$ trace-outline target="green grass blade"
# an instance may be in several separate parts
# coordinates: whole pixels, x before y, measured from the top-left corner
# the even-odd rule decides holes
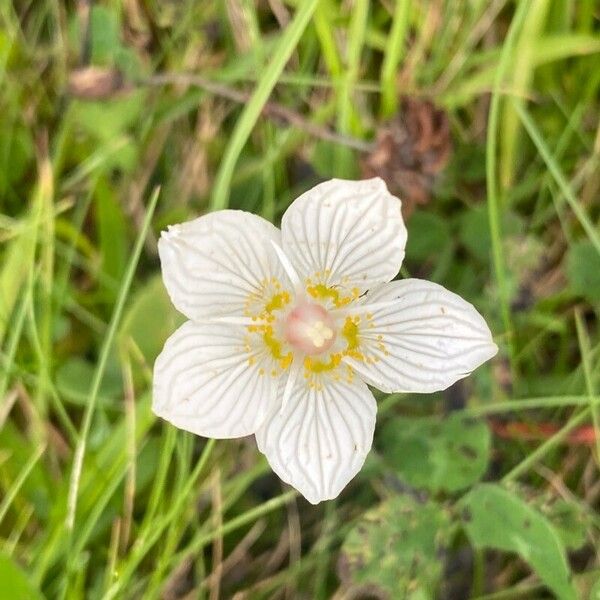
[[[0,522],[1,524],[17,494],[31,472],[43,454],[46,447],[45,445],[41,445],[35,451],[24,466],[19,475],[12,485],[7,491],[5,496],[0,504]]]
[[[228,207],[228,197],[231,181],[238,158],[268,99],[279,77],[309,22],[317,5],[318,0],[304,0],[300,6],[282,37],[274,53],[273,59],[268,65],[248,103],[245,107],[236,125],[217,174],[210,205],[211,210],[219,210]]]
[[[382,90],[381,107],[381,114],[385,117],[389,117],[395,113],[398,107],[398,92],[396,88],[396,78],[398,67],[403,56],[405,43],[408,30],[408,26],[410,3],[408,0],[397,0],[395,4],[392,27],[387,40],[385,52],[380,75],[381,86]]]
[[[515,44],[516,37],[522,26],[527,11],[528,3],[522,2],[519,6],[510,26],[508,34],[504,44],[495,80],[489,115],[486,146],[487,206],[492,245],[492,255],[495,275],[499,290],[501,311],[504,328],[508,338],[509,357],[511,361],[513,376],[515,375],[513,335],[512,321],[509,304],[508,287],[502,242],[500,197],[497,179],[497,143],[499,131],[499,122],[501,91],[504,79],[508,69]]]
[[[364,45],[368,21],[369,3],[365,0],[355,0],[349,27],[347,57],[347,68],[341,79],[339,88],[337,90],[337,106],[338,110],[337,127],[339,132],[346,135],[357,134],[356,128],[359,124],[358,114],[354,107],[354,100],[352,92],[352,88],[359,74],[361,53]],[[334,148],[334,171],[332,175],[342,178],[350,178],[355,176],[355,160],[351,149],[337,144]]]
[[[534,2],[521,2],[519,6],[526,5],[528,9],[523,21],[518,41],[516,41],[510,73],[511,86],[517,94],[522,95],[528,92],[535,68],[536,41],[542,34],[550,4],[550,0],[538,0]],[[507,187],[513,184],[515,168],[518,163],[518,155],[517,148],[520,130],[518,118],[510,104],[503,104],[502,131],[500,154],[500,173],[502,186]]]
[[[558,431],[539,446],[502,478],[503,482],[513,481],[525,473],[536,463],[540,460],[551,450],[564,440],[575,428],[584,423],[590,417],[590,408],[586,407],[574,416]]]
[[[565,197],[570,207],[590,240],[600,255],[600,235],[597,229],[576,197],[572,189],[535,123],[521,101],[513,99],[513,104],[524,126],[554,179]]]
[[[215,444],[215,439],[209,439],[203,449],[202,454],[193,471],[190,475],[183,490],[179,494],[169,512],[163,518],[150,523],[145,531],[140,532],[135,546],[124,565],[119,571],[120,575],[102,598],[109,600],[118,596],[123,587],[133,575],[137,567],[149,550],[158,540],[170,523],[174,521],[180,514],[195,488],[198,478],[202,474],[211,454]]]
[[[596,396],[594,397],[574,395],[575,396],[537,397],[539,398],[512,399],[508,401],[491,403],[467,408],[461,411],[465,416],[472,417],[479,417],[496,414],[500,414],[513,412],[514,413],[526,410],[534,410],[564,407],[584,406],[589,404],[600,405],[600,397]]]
[[[71,473],[68,499],[66,525],[68,531],[72,533],[77,505],[77,498],[84,455],[100,387],[105,370],[110,351],[114,341],[134,274],[140,257],[145,239],[150,227],[151,221],[159,196],[159,190],[156,190],[149,202],[144,221],[135,244],[133,252],[123,278],[109,327],[105,337],[90,389],[89,399],[84,416],[80,432],[80,438],[76,449]]]
[[[594,426],[597,461],[600,461],[600,417],[598,414],[598,408],[594,400],[596,396],[591,358],[590,342],[587,330],[580,310],[578,308],[575,313],[575,320],[584,377],[589,403],[589,407],[592,417],[592,421]]]

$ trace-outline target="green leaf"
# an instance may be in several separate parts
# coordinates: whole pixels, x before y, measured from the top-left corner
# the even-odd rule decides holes
[[[66,360],[58,369],[56,373],[56,386],[61,395],[73,403],[83,405],[87,402],[89,391],[89,384],[94,372],[94,365],[89,361],[76,355]],[[103,406],[110,406],[114,404],[115,399],[120,398],[123,390],[121,378],[117,372],[113,372],[104,377],[99,392],[99,403]]]
[[[116,53],[121,45],[117,13],[101,6],[94,6],[91,11],[90,22],[91,59],[94,64],[98,64],[113,65]]]
[[[35,158],[35,150],[32,138],[31,133],[28,129],[17,124],[11,125],[6,122],[0,126],[0,195],[5,196],[13,184],[17,183],[22,177],[26,175],[27,169],[30,168]]]
[[[121,339],[125,340],[129,337],[135,342],[145,358],[148,364],[152,364],[162,348],[167,338],[172,334],[183,319],[173,306],[165,289],[160,276],[155,276],[148,281],[134,296],[125,314],[120,334]]]
[[[31,579],[19,565],[9,556],[0,552],[0,598],[9,598],[12,600],[43,600],[43,596],[39,590],[33,585]]]
[[[2,344],[5,335],[11,324],[11,316],[21,290],[26,281],[29,270],[33,268],[37,238],[37,208],[33,205],[28,214],[22,221],[23,228],[20,234],[8,242],[2,255],[2,261],[0,265],[0,344]]]
[[[2,480],[0,480],[0,502],[6,497],[11,484],[19,479],[19,474],[26,470],[32,454],[32,442],[23,434],[12,420],[7,420],[0,430],[0,459]],[[20,503],[27,502],[33,505],[36,517],[43,522],[48,516],[51,504],[51,498],[53,486],[48,470],[43,467],[41,462],[37,462],[28,474],[21,487],[15,501]],[[1,593],[0,598],[5,598]]]
[[[129,130],[138,127],[147,107],[147,93],[143,90],[137,90],[124,96],[104,101],[73,101],[74,118],[77,124],[96,141],[105,144],[114,143],[115,139]]]
[[[145,105],[145,93],[142,89],[124,96],[104,101],[85,101],[74,99],[71,105],[71,112],[76,128],[84,135],[79,135],[77,139],[81,144],[82,148],[89,147],[85,152],[93,152],[87,162],[79,168],[87,170],[92,169],[97,173],[109,173],[114,169],[119,169],[130,173],[136,165],[140,148],[135,138],[141,134],[129,131],[142,122]]]
[[[443,571],[443,565],[440,559],[441,550],[447,544],[449,533],[449,517],[441,506],[433,502],[421,503],[409,496],[397,496],[368,511],[349,533],[342,546],[339,570],[341,578],[354,584],[375,586],[381,592],[395,598],[422,600],[435,598],[437,586]]]
[[[489,261],[491,244],[492,242],[487,211],[485,206],[479,206],[471,210],[464,213],[459,220],[459,236],[462,243],[474,256],[483,262]],[[524,228],[522,220],[516,214],[509,212],[504,212],[502,219],[502,230],[505,235],[517,235],[523,232]]]
[[[491,548],[517,554],[532,567],[545,585],[561,600],[576,600],[576,594],[571,582],[571,576],[563,544],[560,537],[547,519],[516,495],[494,484],[481,484],[469,492],[458,504],[466,532],[474,546],[478,548]]]
[[[581,548],[587,542],[587,535],[590,525],[589,519],[585,513],[577,504],[555,496],[551,498],[546,497],[543,495],[539,497],[540,502],[535,502],[536,506],[545,517],[549,520],[565,547],[574,550]]]
[[[567,256],[566,274],[572,289],[575,293],[582,296],[592,303],[600,300],[600,255],[594,245],[589,241],[585,240],[574,243],[570,246]]]
[[[320,140],[315,143],[312,153],[310,163],[318,175],[323,178],[330,178],[336,169],[336,155],[335,151],[336,145],[330,141]]]
[[[441,253],[450,244],[451,236],[448,221],[435,214],[422,211],[417,211],[410,217],[410,235],[407,242],[406,255],[408,260],[422,261],[435,257]]]
[[[97,183],[95,194],[95,211],[100,244],[101,266],[103,273],[114,282],[120,281],[125,269],[127,258],[127,226],[122,207],[105,178],[100,178]],[[104,290],[107,298],[113,301],[116,294],[116,283],[113,287],[105,286]]]
[[[398,418],[391,420],[382,431],[381,438],[384,449],[384,460],[392,466],[400,478],[414,487],[427,489],[433,492],[443,491],[454,492],[463,489],[476,482],[484,475],[488,464],[490,448],[490,434],[486,422],[466,418],[457,414],[453,414],[448,417]]]

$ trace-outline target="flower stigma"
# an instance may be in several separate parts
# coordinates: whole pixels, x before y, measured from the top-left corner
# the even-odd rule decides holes
[[[337,335],[334,320],[328,311],[322,306],[318,304],[304,301],[291,310],[285,321],[284,332],[286,340],[296,349],[308,355],[320,354],[329,350],[335,341]]]

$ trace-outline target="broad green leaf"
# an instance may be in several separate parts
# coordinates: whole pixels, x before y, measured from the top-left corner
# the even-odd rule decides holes
[[[463,489],[476,482],[484,475],[488,464],[490,448],[490,432],[485,422],[466,418],[456,413],[447,417],[399,418],[391,420],[383,430],[381,436],[384,452],[384,460],[393,467],[400,478],[414,487],[427,489],[433,492],[443,491],[452,492]]]
[[[441,506],[433,502],[421,503],[408,495],[394,497],[366,513],[349,533],[342,546],[339,567],[340,577],[355,584],[375,586],[378,591],[386,597],[413,600],[435,599],[437,586],[443,571],[443,565],[440,559],[441,551],[448,541],[449,529],[449,517]]]
[[[562,498],[554,496],[550,498],[543,495],[534,500],[534,505],[550,522],[566,548],[576,550],[582,547],[586,542],[590,525],[590,521],[586,514],[576,503],[568,501]]]
[[[571,582],[571,575],[562,541],[554,528],[545,517],[513,493],[493,484],[481,484],[469,492],[458,505],[466,533],[476,548],[491,548],[517,554],[532,567],[545,585],[561,600],[576,600],[576,593]]]
[[[132,136],[130,132],[140,125],[147,108],[147,93],[143,90],[137,90],[122,97],[118,97],[103,101],[90,101],[74,100],[71,107],[72,115],[77,127],[89,137],[94,151],[94,159],[97,163],[96,169],[101,163],[106,171],[116,167],[129,172],[135,165],[140,148],[135,138],[137,134]]]
[[[117,13],[102,6],[93,6],[90,17],[91,60],[95,64],[99,64],[110,65],[114,64],[115,55],[121,44]]]
[[[124,316],[120,337],[124,342],[130,337],[141,351],[150,366],[155,359],[160,352],[166,340],[184,319],[173,306],[164,287],[160,276],[155,276],[133,295],[132,301]]]
[[[567,255],[566,273],[572,290],[577,294],[583,296],[592,303],[600,301],[600,255],[594,246],[590,241],[585,240],[577,242],[570,246]]]
[[[71,402],[83,405],[87,402],[89,394],[89,383],[93,375],[94,367],[91,362],[81,357],[73,356],[64,362],[58,369],[56,373],[56,385],[59,393]],[[108,373],[103,379],[99,394],[99,403],[103,406],[113,406],[116,399],[121,398],[123,389],[121,378],[117,372],[113,371]]]
[[[43,600],[43,595],[33,584],[30,577],[26,573],[11,557],[3,553],[0,553],[0,598],[14,600]]]
[[[410,236],[407,243],[406,254],[408,260],[421,261],[435,257],[445,249],[449,245],[451,237],[448,221],[433,213],[422,211],[417,211],[410,217]]]
[[[491,242],[491,236],[487,211],[484,205],[478,207],[463,214],[459,222],[459,236],[462,243],[474,256],[484,262],[489,261]],[[522,232],[524,228],[522,221],[518,216],[510,212],[505,212],[503,218],[502,231],[507,235],[516,235]]]
[[[97,183],[95,191],[95,212],[100,243],[101,267],[105,275],[115,282],[120,281],[124,272],[127,260],[127,226],[122,205],[118,200],[105,178],[101,178]],[[107,298],[113,301],[116,294],[116,285],[112,287],[105,286],[105,291]]]
[[[314,144],[311,157],[311,166],[313,166],[318,175],[324,178],[330,177],[334,167],[334,151],[333,153],[334,145],[330,142],[320,140]]]

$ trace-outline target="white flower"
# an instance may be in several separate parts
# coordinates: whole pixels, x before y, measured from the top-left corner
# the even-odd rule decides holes
[[[231,210],[218,211],[168,229],[158,243],[165,285],[175,306],[190,319],[169,338],[154,367],[153,411],[179,428],[207,437],[233,438],[255,434],[258,446],[281,479],[295,487],[312,503],[335,498],[360,469],[372,444],[377,405],[367,383],[385,392],[432,392],[445,389],[497,353],[487,324],[471,304],[436,284],[416,279],[391,281],[401,268],[407,235],[398,199],[389,194],[382,179],[360,181],[332,180],[318,185],[295,200],[283,216],[281,230],[254,214]]]

